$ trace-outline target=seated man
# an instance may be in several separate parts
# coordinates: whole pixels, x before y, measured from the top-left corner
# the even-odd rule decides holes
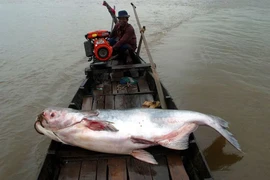
[[[136,37],[134,29],[132,25],[128,23],[128,18],[129,20],[130,15],[128,15],[127,11],[123,10],[118,12],[118,17],[119,21],[114,27],[110,35],[110,39],[109,40],[110,44],[113,48],[114,52],[116,52],[118,53],[126,59],[126,63],[128,64],[132,63],[132,60],[129,54],[135,51],[137,47],[137,44]]]

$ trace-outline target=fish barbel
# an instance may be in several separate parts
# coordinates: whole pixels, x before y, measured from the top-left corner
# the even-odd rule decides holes
[[[149,163],[158,164],[153,156],[143,149],[151,146],[160,145],[167,148],[178,150],[183,150],[188,148],[189,140],[188,142],[189,135],[197,129],[199,125],[206,125],[212,127],[228,140],[234,147],[241,151],[240,146],[237,141],[227,129],[228,123],[224,120],[218,117],[197,112],[181,110],[147,109],[110,110],[80,111],[67,108],[47,108],[38,116],[35,124],[35,128],[38,133],[45,135],[56,141],[90,150],[107,153],[124,154],[129,154],[136,158]]]

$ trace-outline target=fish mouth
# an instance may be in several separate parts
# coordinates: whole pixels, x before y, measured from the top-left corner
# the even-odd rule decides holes
[[[38,133],[42,135],[45,135],[43,133],[38,130],[37,126],[38,124],[44,128],[43,123],[42,125],[42,120],[45,120],[47,123],[47,121],[44,115],[42,114],[44,113],[42,113],[38,115],[35,124],[34,122],[34,127],[37,132]]]
[[[42,128],[46,129],[43,124],[45,120],[46,125],[47,124],[49,124],[48,121],[44,115],[43,111],[42,113],[41,113],[38,115],[34,124],[34,129],[35,127],[36,132],[42,135],[43,135],[45,134],[41,132],[40,129],[41,128]],[[74,124],[71,124],[68,126],[64,128],[63,129],[71,127],[82,122],[83,118],[81,121],[73,123]],[[39,125],[40,127],[40,128],[38,127]]]

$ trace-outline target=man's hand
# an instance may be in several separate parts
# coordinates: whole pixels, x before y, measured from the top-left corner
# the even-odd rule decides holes
[[[119,49],[119,47],[115,47],[115,46],[114,44],[113,49],[114,51],[118,51]]]

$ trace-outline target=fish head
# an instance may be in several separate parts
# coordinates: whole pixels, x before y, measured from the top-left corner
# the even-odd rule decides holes
[[[70,109],[66,108],[47,108],[43,110],[43,112],[38,115],[35,124],[35,128],[38,133],[43,134],[44,134],[45,129],[47,132],[48,130],[54,132],[58,131],[58,130],[66,128],[78,123],[79,123],[82,121],[82,117],[80,117],[79,113],[74,112]]]

